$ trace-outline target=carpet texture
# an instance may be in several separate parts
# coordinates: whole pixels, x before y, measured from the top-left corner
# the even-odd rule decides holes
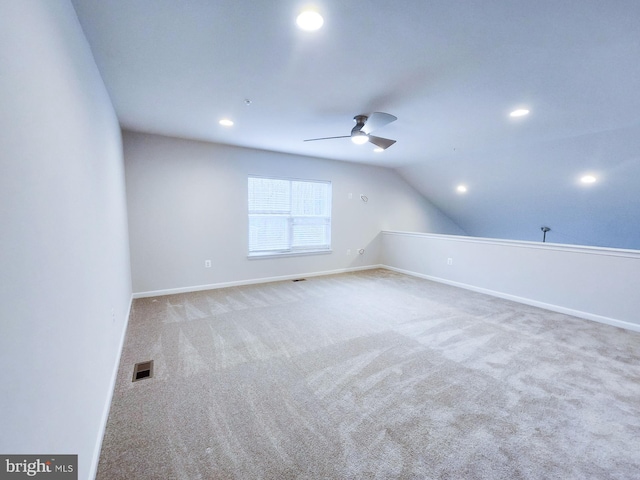
[[[134,300],[98,470],[98,480],[147,479],[640,479],[640,334],[380,269],[308,279],[302,282],[280,282]],[[133,364],[154,359],[154,377],[132,383]]]

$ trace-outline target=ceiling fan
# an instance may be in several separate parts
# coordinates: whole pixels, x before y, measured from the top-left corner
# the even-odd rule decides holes
[[[393,145],[397,141],[389,139],[370,135],[371,132],[388,124],[398,119],[393,115],[381,112],[375,112],[370,115],[357,115],[353,118],[356,124],[351,131],[351,135],[317,138],[304,140],[305,142],[312,141],[343,138],[351,138],[354,143],[361,144],[369,142],[384,150]]]

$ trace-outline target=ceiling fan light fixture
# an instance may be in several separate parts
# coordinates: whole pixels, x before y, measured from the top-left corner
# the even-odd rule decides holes
[[[369,139],[367,134],[363,132],[359,131],[360,132],[354,132],[351,137],[352,142],[356,144],[361,145],[367,143]]]

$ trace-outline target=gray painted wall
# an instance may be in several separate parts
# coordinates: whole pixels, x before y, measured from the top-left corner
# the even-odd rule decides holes
[[[71,3],[66,1],[35,0],[0,2],[0,204],[2,231],[0,238],[0,400],[0,453],[78,454],[80,479],[92,478],[112,389],[112,383],[127,317],[131,293],[122,148],[118,122]]]
[[[460,229],[390,169],[198,142],[130,132],[124,132],[124,144],[133,284],[134,292],[150,292],[358,267],[377,264],[379,260],[379,231],[386,229],[403,229],[426,232],[465,234]],[[333,254],[251,260],[247,259],[247,178],[249,174],[332,181],[333,194],[332,242]],[[212,268],[204,268],[205,259],[212,259]],[[367,203],[360,200],[360,193],[368,197]],[[365,248],[362,256],[355,251]]]
[[[640,276],[640,251],[570,246],[557,244],[421,234],[401,232],[383,232],[381,261],[384,265],[447,283],[532,305],[633,330],[640,331],[640,298],[637,294],[637,280]]]

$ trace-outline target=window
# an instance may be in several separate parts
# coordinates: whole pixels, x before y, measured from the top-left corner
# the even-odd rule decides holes
[[[297,180],[249,176],[248,181],[249,254],[250,257],[273,255],[315,253],[330,252],[331,244],[331,182]]]

